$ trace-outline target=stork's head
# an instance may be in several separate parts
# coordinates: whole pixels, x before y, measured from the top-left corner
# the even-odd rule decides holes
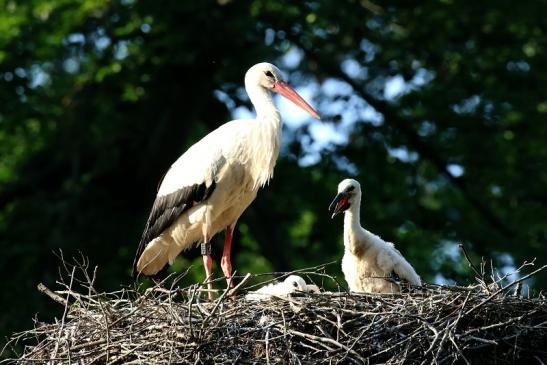
[[[284,282],[287,286],[288,291],[292,292],[297,291],[306,291],[306,285],[307,287],[305,280],[301,277],[297,275],[289,275],[284,281]]]
[[[270,90],[274,88],[276,82],[284,82],[284,77],[280,70],[274,65],[266,62],[264,62],[253,65],[247,72],[245,76],[245,84],[253,84],[258,85]]]
[[[334,199],[329,206],[329,210],[332,214],[331,218],[333,218],[340,213],[345,211],[349,209],[352,205],[361,203],[359,202],[361,195],[361,188],[359,182],[353,179],[345,179],[339,183],[336,197]]]
[[[247,72],[245,76],[245,85],[248,92],[257,86],[278,93],[289,100],[310,114],[316,119],[320,119],[319,114],[295,91],[293,87],[286,82],[280,70],[275,65],[265,62],[264,62],[253,65]]]

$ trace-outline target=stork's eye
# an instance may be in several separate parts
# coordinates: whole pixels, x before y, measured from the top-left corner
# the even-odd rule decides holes
[[[298,286],[297,282],[293,281],[292,283],[294,287],[298,287]]]
[[[274,76],[272,72],[271,71],[267,71],[266,70],[265,75],[270,78],[274,78]]]
[[[350,192],[354,190],[356,188],[353,186],[349,186],[346,190],[346,192]]]

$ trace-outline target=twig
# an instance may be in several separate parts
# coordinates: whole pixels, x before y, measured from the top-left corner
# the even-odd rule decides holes
[[[229,290],[229,291],[227,295],[231,297],[231,296],[235,295],[242,286],[246,284],[247,281],[251,278],[251,274],[249,273],[247,273],[244,278],[240,281],[240,283],[233,288]]]
[[[483,272],[478,270],[478,269],[475,265],[471,260],[463,243],[459,243],[459,247],[463,253],[468,263],[468,264],[479,278],[484,282],[484,276]]]
[[[367,361],[362,357],[355,351],[348,347],[331,338],[321,337],[305,333],[295,330],[288,330],[288,333],[298,336],[320,343],[325,343],[334,345],[350,353],[354,356],[364,365]]]
[[[498,290],[491,295],[483,301],[466,312],[465,315],[468,315],[474,311],[490,301],[497,295],[510,287],[519,283],[546,269],[547,265],[545,265],[540,268],[507,285]]]
[[[43,283],[39,283],[37,286],[37,290],[42,293],[46,294],[49,297],[54,301],[61,305],[66,306],[68,305],[68,301],[61,296],[55,293],[46,287]]]

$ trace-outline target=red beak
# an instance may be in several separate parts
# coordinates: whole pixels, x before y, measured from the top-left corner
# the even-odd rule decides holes
[[[320,118],[319,114],[291,87],[288,83],[281,81],[277,81],[273,86],[272,90],[278,93],[286,98],[310,114],[315,118],[319,120]]]
[[[340,194],[339,192],[331,203],[329,207],[329,211],[332,212],[331,220],[333,218],[340,213],[346,210],[350,207],[349,201],[349,197],[347,193],[341,192]]]

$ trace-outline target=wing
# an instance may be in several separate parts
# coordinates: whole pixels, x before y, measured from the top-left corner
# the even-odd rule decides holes
[[[248,128],[248,124],[252,122],[248,120],[237,120],[226,123],[207,135],[201,140],[189,148],[172,166],[161,182],[158,191],[158,196],[167,195],[176,191],[185,186],[190,186],[205,182],[209,183],[218,173],[223,168],[227,161],[226,156],[241,148],[240,141],[246,138],[244,136]]]
[[[133,275],[137,276],[137,263],[144,250],[150,241],[157,237],[166,229],[174,223],[178,217],[195,204],[202,202],[208,199],[215,189],[216,185],[214,179],[210,185],[206,185],[206,183],[194,184],[190,186],[186,186],[170,194],[156,197],[139,243],[136,255],[133,264]]]
[[[398,250],[393,247],[394,257],[393,259],[394,263],[393,268],[394,273],[401,279],[408,281],[411,284],[417,286],[421,286],[421,280],[419,276],[411,265],[401,254]]]

